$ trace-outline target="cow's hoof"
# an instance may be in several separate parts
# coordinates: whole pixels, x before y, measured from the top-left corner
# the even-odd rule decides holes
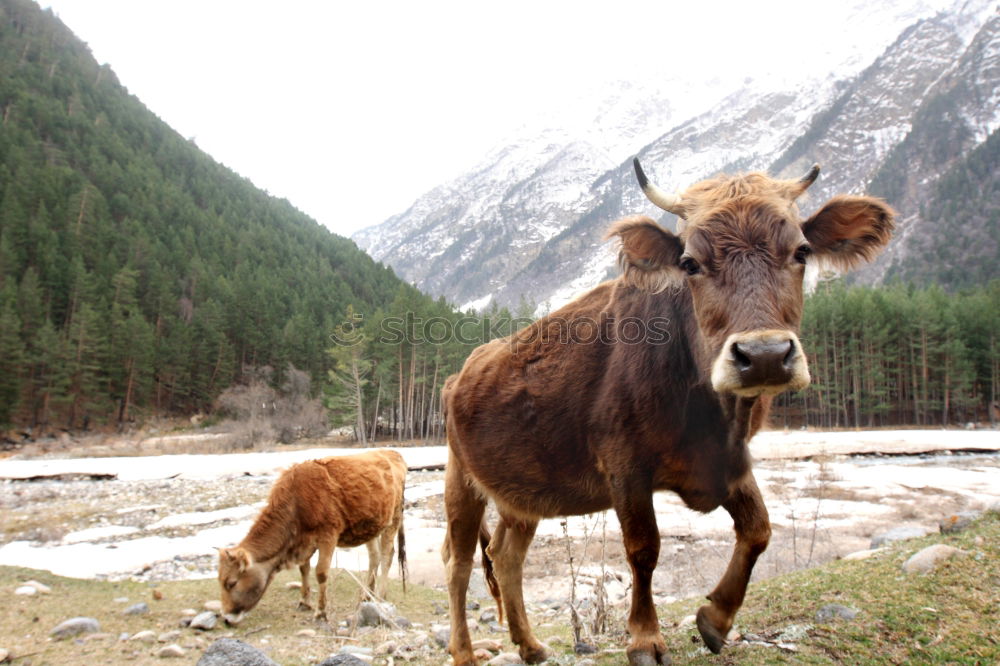
[[[653,648],[652,653],[647,649],[629,649],[627,652],[628,659],[630,666],[669,666],[671,660],[665,651]]]
[[[327,613],[324,611],[317,611],[314,617],[315,620],[319,621],[328,622]]]
[[[297,606],[297,610],[304,611],[309,611],[314,610],[312,606],[306,602],[300,601]]]
[[[519,652],[521,657],[526,664],[537,664],[546,661],[548,657],[547,648],[543,645],[539,644],[532,647],[520,647]]]
[[[697,621],[697,627],[702,638],[709,650],[715,654],[719,654],[726,642],[725,635],[709,620],[710,606],[702,606],[699,610],[696,617]]]

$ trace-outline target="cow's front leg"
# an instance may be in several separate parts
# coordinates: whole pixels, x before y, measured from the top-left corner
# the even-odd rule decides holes
[[[326,606],[327,604],[327,586],[328,574],[331,564],[333,554],[336,547],[337,539],[337,535],[325,538],[319,542],[318,547],[319,554],[316,569],[316,576],[319,593],[318,602],[315,616],[317,620],[327,620]]]
[[[714,653],[719,653],[725,642],[725,638],[732,626],[736,612],[742,604],[753,567],[758,557],[767,547],[771,532],[768,514],[752,472],[748,473],[722,506],[732,515],[737,539],[732,557],[725,573],[716,588],[707,596],[711,604],[700,607],[697,616],[697,627],[708,648]]]
[[[299,569],[301,577],[301,599],[298,606],[298,610],[313,610],[310,601],[310,586],[309,577],[311,566],[311,555],[300,564]]]
[[[651,666],[655,664],[670,664],[665,643],[660,633],[658,621],[652,598],[651,579],[659,557],[660,539],[653,508],[651,484],[642,480],[628,479],[619,479],[612,486],[614,507],[621,525],[626,555],[632,571],[632,595],[628,626],[632,640],[626,652],[631,666]]]

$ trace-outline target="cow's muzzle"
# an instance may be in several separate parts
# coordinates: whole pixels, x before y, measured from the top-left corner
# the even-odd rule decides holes
[[[222,616],[228,626],[237,626],[244,618],[246,613],[242,611],[238,613],[224,613]]]
[[[714,363],[711,376],[713,387],[718,393],[731,393],[744,397],[754,397],[765,394],[776,394],[788,390],[799,390],[809,385],[810,379],[806,359],[797,336],[791,331],[768,330],[741,333],[729,336]]]

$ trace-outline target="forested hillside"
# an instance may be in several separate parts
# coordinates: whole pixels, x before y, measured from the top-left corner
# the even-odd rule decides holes
[[[126,421],[141,413],[188,413],[209,408],[220,391],[241,378],[245,367],[273,366],[276,386],[289,364],[310,374],[316,386],[335,367],[330,336],[349,308],[366,315],[391,304],[437,315],[453,314],[444,303],[434,303],[359,250],[352,241],[334,235],[284,201],[270,197],[177,134],[124,89],[108,66],[99,66],[88,49],[57,18],[28,0],[1,0],[0,13],[0,424],[75,428]]]

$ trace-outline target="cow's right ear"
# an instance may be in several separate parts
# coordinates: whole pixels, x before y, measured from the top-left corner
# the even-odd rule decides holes
[[[673,284],[681,274],[677,263],[683,251],[683,244],[679,238],[659,225],[648,216],[632,216],[618,221],[612,225],[605,238],[618,237],[621,243],[619,258],[625,281],[633,286],[647,291],[658,292]]]
[[[236,567],[239,573],[243,573],[250,565],[250,561],[249,554],[242,548],[237,547],[226,549],[220,549],[220,556],[228,560],[232,565]]]

